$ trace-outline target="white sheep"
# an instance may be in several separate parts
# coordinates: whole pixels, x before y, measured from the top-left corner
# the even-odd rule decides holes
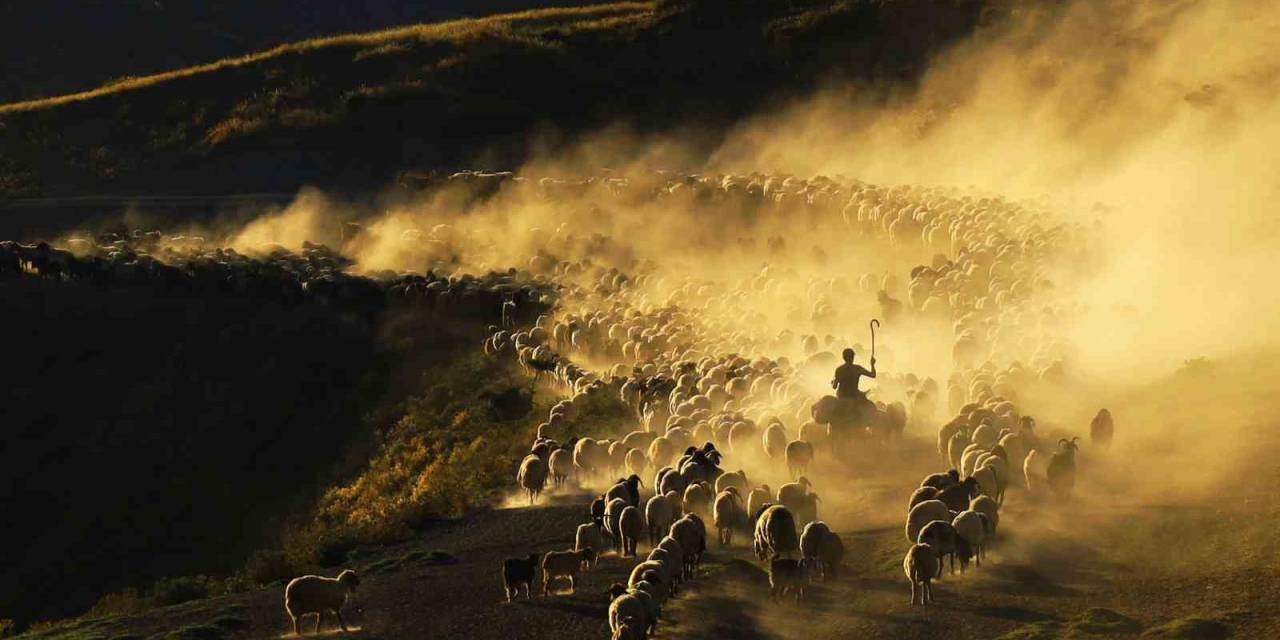
[[[960,549],[961,571],[964,572],[971,557],[975,560],[976,565],[980,567],[988,525],[984,515],[976,511],[966,510],[957,515],[952,522],[954,528],[959,538],[964,541],[968,549]]]
[[[751,490],[747,497],[747,513],[753,520],[758,517],[762,508],[773,501],[773,492],[767,484],[762,486]]]
[[[682,507],[685,513],[695,513],[702,517],[710,516],[710,509],[713,498],[711,487],[708,483],[698,482],[689,485],[684,491]]]
[[[574,471],[574,466],[572,458],[572,451],[565,449],[557,449],[550,454],[548,464],[550,473],[555,487],[559,487],[563,485],[566,480]]]
[[[1028,491],[1038,491],[1046,487],[1047,481],[1046,479],[1050,460],[1050,455],[1039,449],[1033,449],[1025,456],[1023,467],[1024,478]]]
[[[546,463],[535,454],[530,454],[523,459],[518,472],[517,481],[528,492],[529,504],[533,505],[537,496],[543,489],[547,480],[548,470]]]
[[[608,611],[608,617],[613,640],[643,640],[646,636],[647,619],[648,613],[644,601],[639,597],[631,593],[624,593],[612,599]]]
[[[973,498],[970,502],[969,509],[985,515],[989,522],[990,529],[989,533],[993,534],[998,527],[999,517],[999,504],[993,499],[986,495]]]
[[[595,559],[595,550],[590,548],[580,550],[560,551],[549,551],[542,558],[541,567],[543,575],[543,596],[550,595],[550,586],[553,581],[562,578],[568,579],[571,593],[576,593],[576,581],[583,565],[592,563]]]
[[[806,525],[800,537],[799,547],[803,562],[809,563],[811,573],[818,573],[824,580],[838,576],[838,567],[844,556],[844,546],[841,540],[824,522],[814,521]]]
[[[773,461],[783,456],[788,440],[788,436],[783,425],[775,422],[769,425],[763,433],[762,445],[765,455]]]
[[[626,469],[629,474],[637,475],[643,472],[647,465],[646,455],[641,450],[632,448],[627,452],[624,459],[624,464]]]
[[[619,519],[623,510],[630,506],[625,498],[614,498],[606,504],[603,520],[605,532],[611,536],[615,551],[621,552],[622,539],[619,524]]]
[[[919,604],[926,605],[932,601],[931,588],[931,582],[936,572],[938,560],[931,547],[927,544],[913,544],[906,554],[903,564],[904,572],[911,584],[911,597],[910,604],[915,605],[919,599]]]
[[[695,514],[690,513],[677,520],[671,527],[669,535],[677,541],[684,553],[683,558],[684,563],[683,572],[685,576],[691,577],[695,576],[697,566],[706,547],[706,531],[704,522]]]
[[[749,486],[744,471],[740,470],[734,472],[727,472],[720,475],[715,482],[715,491],[717,495],[730,487],[736,487],[740,495],[748,492]]]
[[[671,559],[675,559],[675,566],[679,569],[673,573],[675,574],[671,587],[674,594],[676,584],[683,581],[687,576],[683,563],[684,553],[683,546],[674,538],[668,535],[661,540],[656,548],[666,552]]]
[[[787,444],[785,450],[785,458],[789,473],[793,478],[801,475],[807,472],[809,464],[812,462],[814,455],[814,448],[812,444],[803,440],[794,440]]]
[[[675,518],[675,507],[667,496],[656,494],[647,501],[644,514],[649,536],[650,545],[655,546],[668,529]]]
[[[795,518],[791,511],[782,505],[770,505],[765,507],[756,522],[753,545],[756,556],[762,560],[774,555],[783,556],[798,550],[799,544]]]
[[[302,617],[314,613],[317,617],[314,632],[319,632],[324,614],[331,612],[336,616],[343,632],[348,631],[341,614],[341,608],[346,602],[349,595],[358,587],[360,580],[353,570],[344,570],[335,578],[311,575],[295,578],[288,583],[285,590],[285,607],[292,620],[295,635],[301,635],[300,622]]]
[[[592,549],[597,557],[606,550],[604,546],[603,533],[599,524],[593,522],[589,523],[580,524],[577,528],[575,536],[575,550]]]
[[[920,530],[929,523],[936,520],[951,522],[951,513],[946,504],[939,500],[926,500],[913,507],[908,514],[905,531],[908,541],[914,543],[918,538]]]

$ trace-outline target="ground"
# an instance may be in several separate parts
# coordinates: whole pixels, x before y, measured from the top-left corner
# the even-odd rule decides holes
[[[1101,500],[1085,491],[1070,502],[1037,498],[1020,489],[1010,489],[1001,517],[999,536],[983,566],[936,582],[932,607],[910,606],[900,561],[906,546],[901,511],[914,480],[935,465],[930,444],[921,439],[904,443],[899,450],[847,478],[851,498],[830,506],[822,516],[841,533],[848,551],[840,578],[812,586],[803,602],[769,603],[766,574],[750,552],[750,537],[739,533],[727,550],[713,544],[694,585],[666,604],[659,638],[1005,638],[1012,640],[1157,637],[1162,638],[1280,638],[1280,574],[1275,569],[1280,545],[1266,525],[1280,515],[1268,492],[1280,471],[1264,464],[1251,480],[1228,483],[1230,501],[1211,495],[1162,503],[1125,499]],[[608,555],[587,576],[576,592],[505,603],[500,575],[501,559],[572,546],[575,524],[584,521],[589,494],[567,491],[535,507],[519,506],[487,510],[434,526],[403,545],[360,552],[348,565],[362,572],[365,580],[347,608],[352,640],[403,638],[608,638],[605,589],[614,581],[625,581],[633,560]],[[280,637],[289,630],[281,583],[255,592],[180,605],[127,618],[87,621],[33,637],[241,638]],[[1099,478],[1123,477],[1113,459]],[[813,476],[832,482],[831,467],[817,467]]]

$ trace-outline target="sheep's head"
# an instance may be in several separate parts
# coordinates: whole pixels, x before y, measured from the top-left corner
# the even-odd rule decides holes
[[[343,570],[337,578],[337,581],[349,591],[353,590],[359,585],[360,581],[355,571],[351,570]]]
[[[614,582],[610,585],[608,589],[604,592],[606,596],[608,596],[611,601],[626,592],[627,587],[621,583]]]
[[[1080,436],[1076,436],[1069,440],[1065,438],[1060,439],[1059,444],[1060,451],[1065,454],[1073,457],[1075,453],[1079,448],[1078,441]]]
[[[955,482],[960,482],[960,472],[956,469],[952,468],[947,471],[947,475]]]
[[[802,476],[797,480],[797,483],[807,488],[811,487],[811,483],[806,477]]]

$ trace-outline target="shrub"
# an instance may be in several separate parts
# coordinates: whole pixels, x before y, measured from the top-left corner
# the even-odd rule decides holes
[[[187,576],[171,578],[162,578],[152,585],[148,598],[154,606],[168,606],[205,598],[212,595],[211,586],[214,582],[204,575],[198,576]]]

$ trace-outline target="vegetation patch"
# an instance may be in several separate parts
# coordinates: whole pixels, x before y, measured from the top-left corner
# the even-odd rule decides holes
[[[1099,639],[1115,635],[1132,635],[1141,630],[1141,625],[1138,621],[1113,610],[1102,608],[1091,608],[1067,621],[1045,620],[1024,625],[1000,637],[999,640],[1080,640]]]

